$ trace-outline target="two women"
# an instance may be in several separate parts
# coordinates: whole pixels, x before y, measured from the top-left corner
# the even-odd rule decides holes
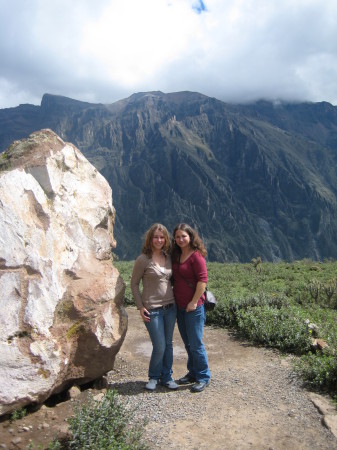
[[[210,377],[207,355],[202,339],[205,320],[204,293],[207,281],[207,272],[205,260],[206,250],[202,241],[195,230],[185,224],[176,225],[173,235],[172,253],[173,267],[169,256],[170,245],[168,231],[162,224],[155,224],[147,231],[141,255],[136,259],[131,280],[131,288],[137,307],[150,335],[153,347],[149,369],[149,381],[146,385],[147,389],[154,390],[159,382],[171,389],[177,389],[178,385],[172,380],[173,348],[172,341],[174,325],[177,316],[178,328],[185,346],[188,357],[187,365],[188,373],[177,382],[180,384],[194,383],[191,388],[191,392],[201,392],[209,385]],[[141,295],[139,287],[141,279],[143,284],[143,291]],[[174,286],[172,291],[171,280],[172,273]]]

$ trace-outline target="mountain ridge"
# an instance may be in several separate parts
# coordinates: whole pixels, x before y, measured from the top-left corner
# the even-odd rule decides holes
[[[111,104],[92,104],[49,94],[44,94],[40,107],[22,105],[9,111],[0,110],[0,133],[0,152],[13,141],[25,137],[37,129],[50,128],[62,138],[75,144],[106,178],[112,188],[114,205],[117,211],[115,232],[118,245],[116,252],[121,259],[134,259],[140,251],[142,235],[152,222],[161,221],[171,230],[177,222],[185,221],[196,227],[206,242],[210,260],[246,262],[257,256],[272,261],[308,258],[317,259],[337,257],[337,179],[336,169],[337,131],[337,108],[326,102],[316,103],[289,103],[275,104],[264,101],[246,105],[232,105],[199,93],[186,91],[166,94],[158,90],[134,94]]]

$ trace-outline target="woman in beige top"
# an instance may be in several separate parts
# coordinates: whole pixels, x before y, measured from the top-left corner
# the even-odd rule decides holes
[[[172,269],[171,258],[169,254],[170,246],[170,238],[166,227],[157,223],[152,225],[146,233],[142,253],[136,260],[133,269],[131,280],[131,289],[138,309],[148,331],[153,347],[148,374],[149,380],[145,387],[149,390],[155,390],[158,382],[170,389],[178,389],[177,385],[172,378],[173,350],[173,334],[176,318],[176,307],[171,283]],[[142,293],[139,289],[142,281]]]

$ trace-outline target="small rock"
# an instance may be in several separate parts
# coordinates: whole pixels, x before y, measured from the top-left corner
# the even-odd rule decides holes
[[[68,394],[70,399],[73,399],[77,397],[81,394],[81,391],[79,387],[78,386],[74,386],[72,387],[68,390]]]
[[[309,396],[312,402],[322,415],[333,414],[334,414],[336,410],[330,399],[321,395],[313,393],[310,393]]]
[[[325,415],[323,421],[324,425],[330,430],[333,435],[337,438],[337,415]]]
[[[326,341],[322,339],[317,339],[317,347],[321,350],[327,347],[328,347],[328,345]]]
[[[94,400],[99,402],[103,400],[105,394],[104,393],[100,393],[96,395],[93,397]]]

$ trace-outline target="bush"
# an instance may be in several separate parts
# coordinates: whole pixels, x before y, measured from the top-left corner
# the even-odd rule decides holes
[[[296,370],[312,387],[320,388],[324,387],[333,392],[336,391],[337,381],[337,356],[329,354],[314,354],[310,353],[307,355],[303,355],[295,365]]]
[[[264,345],[277,348],[281,350],[301,354],[308,352],[311,345],[311,337],[309,329],[302,320],[291,312],[289,312],[284,309],[276,309],[268,307],[260,307],[250,308],[246,311],[242,310],[238,320],[238,327],[241,332],[250,339]]]
[[[116,391],[109,390],[101,402],[99,402],[90,397],[88,403],[77,407],[75,416],[69,419],[70,431],[72,436],[69,442],[69,449],[94,450],[98,449],[103,450],[112,450],[116,449],[131,450],[146,449],[147,447],[141,442],[141,437],[145,423],[134,423],[133,416],[134,411],[127,411],[125,407],[120,403]]]
[[[224,303],[219,303],[215,309],[215,310],[208,314],[208,323],[212,323],[219,326],[237,326],[242,312],[255,307],[269,306],[277,309],[286,308],[288,304],[287,300],[283,296],[277,295],[269,295],[261,294],[256,296],[248,298],[231,299]]]

